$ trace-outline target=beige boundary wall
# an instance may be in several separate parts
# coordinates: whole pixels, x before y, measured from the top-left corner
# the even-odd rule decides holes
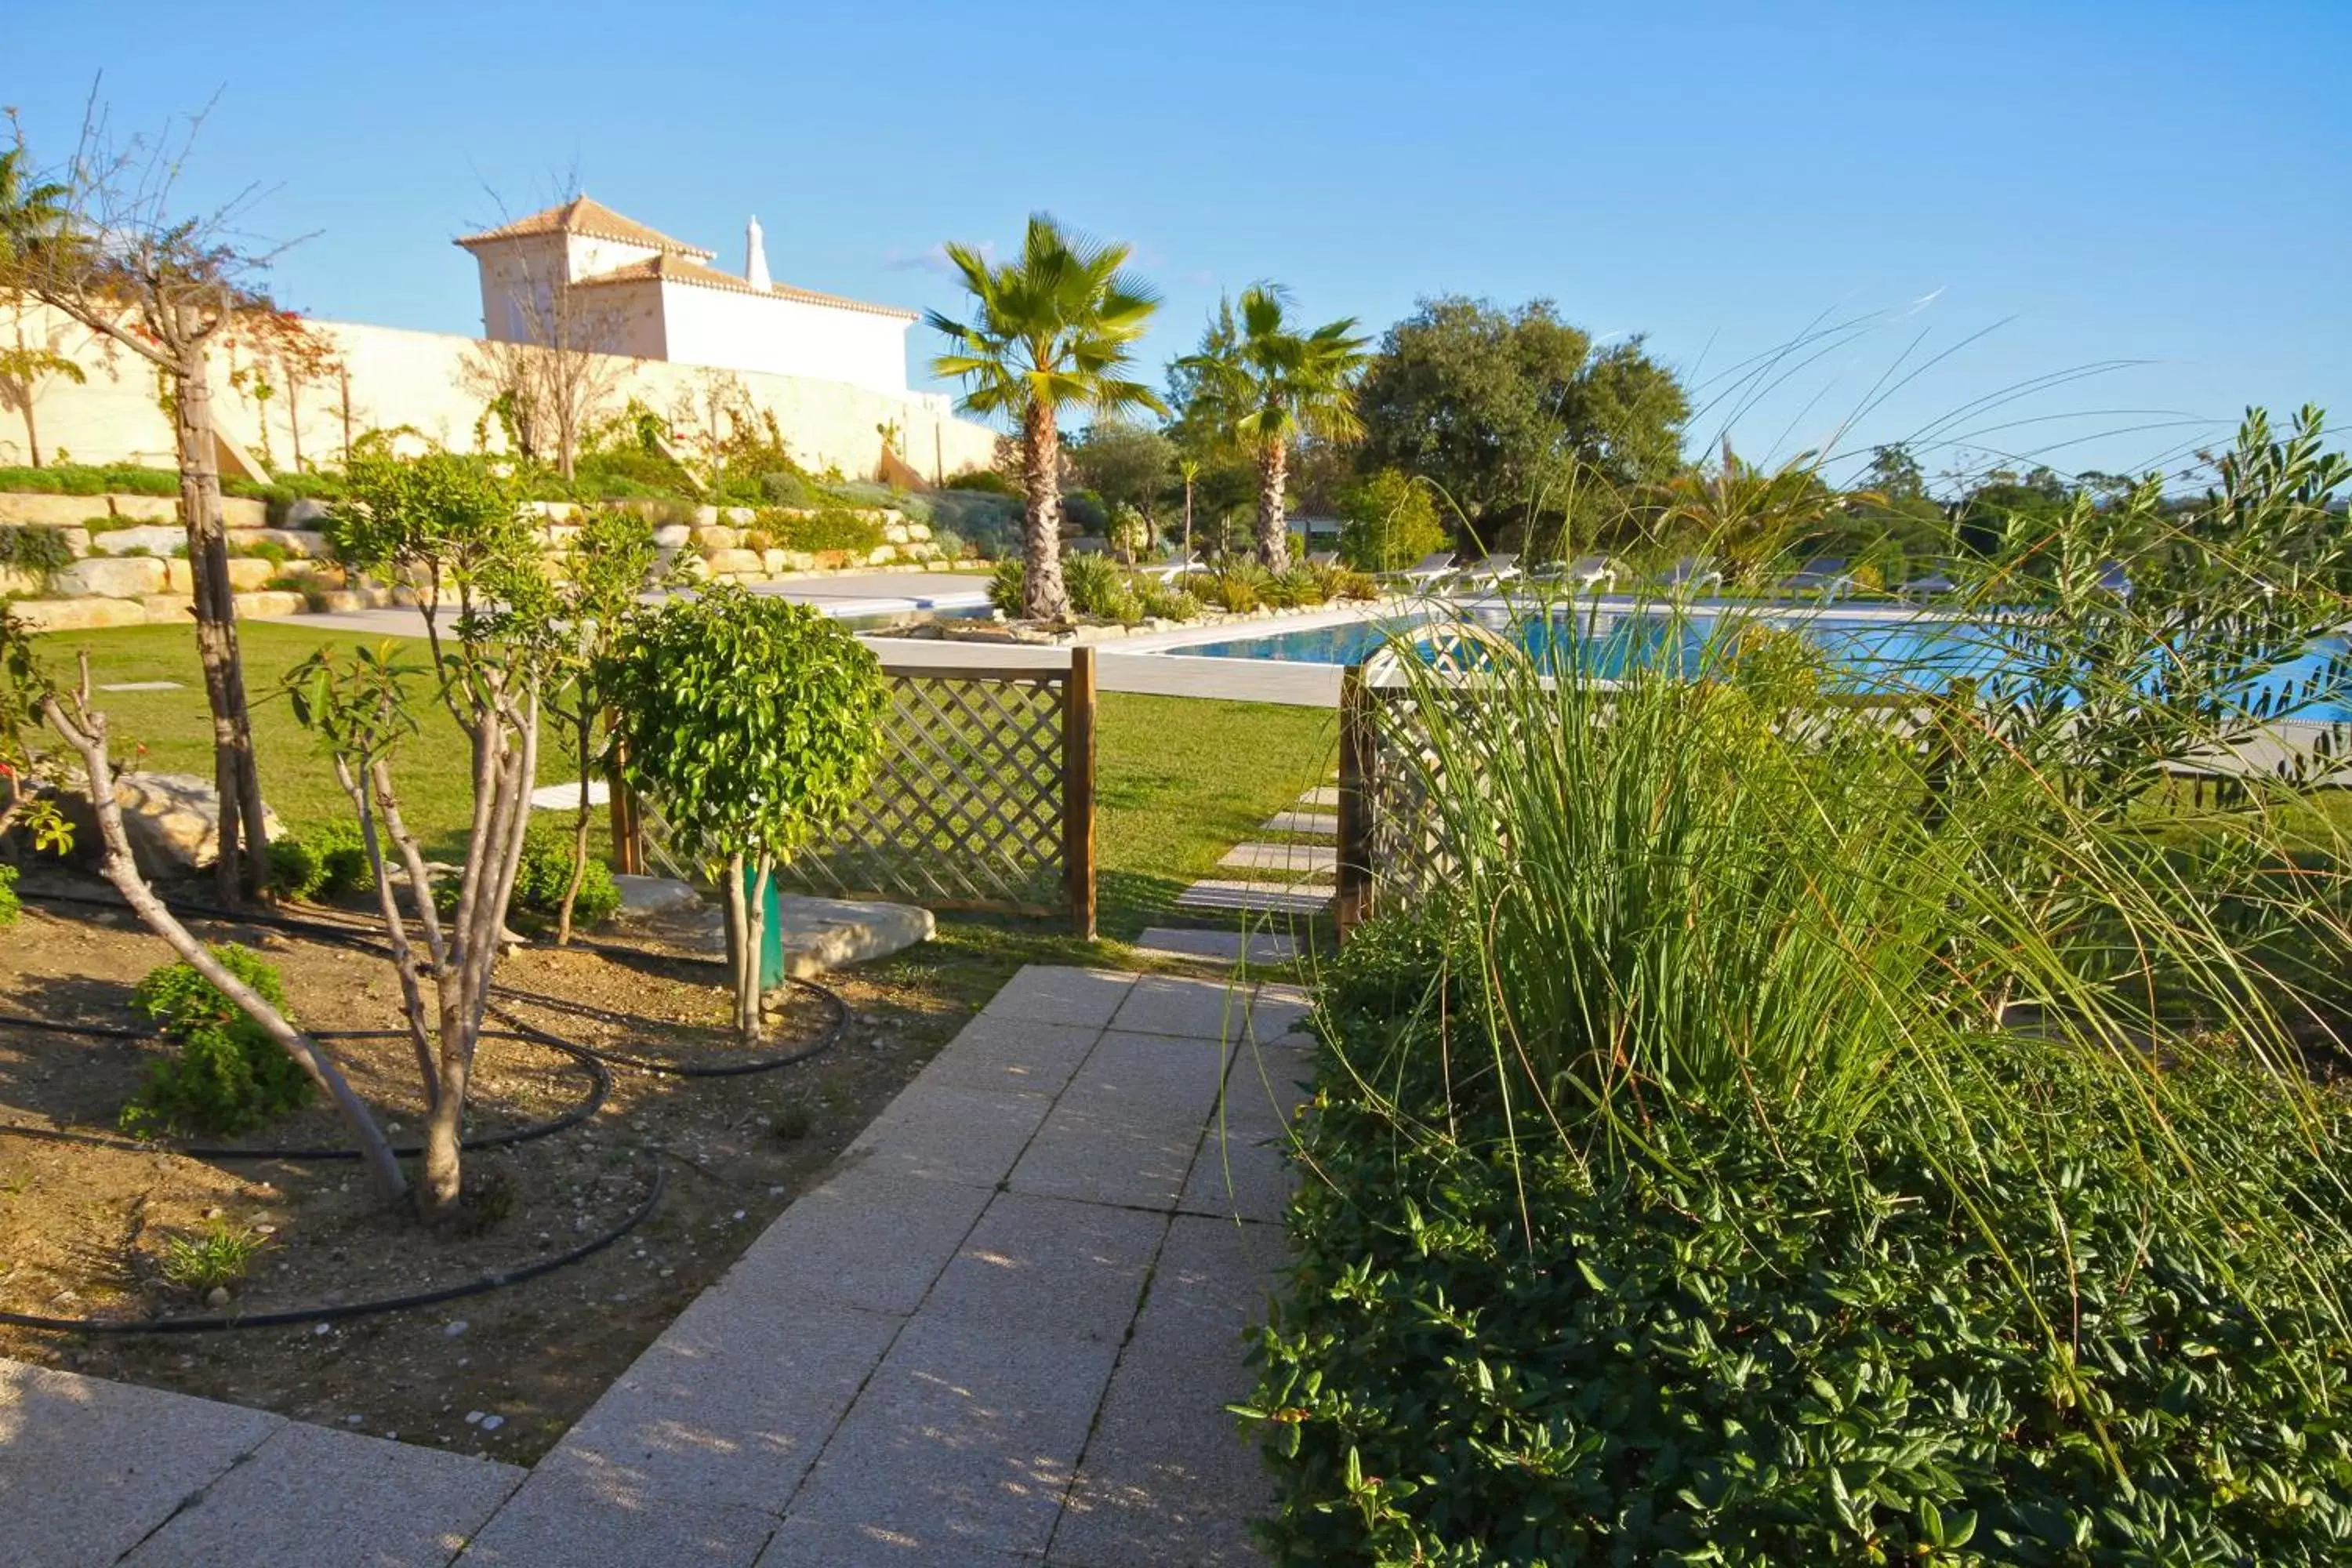
[[[278,384],[273,397],[257,399],[234,375],[252,356],[232,345],[214,354],[215,406],[224,437],[226,468],[291,470],[298,447],[305,468],[339,464],[347,435],[407,424],[435,442],[461,450],[474,449],[484,400],[462,385],[462,370],[478,341],[471,338],[352,323],[313,321],[311,330],[332,340],[349,373],[296,389]],[[898,431],[898,451],[911,467],[934,481],[993,462],[996,432],[953,416],[949,399],[935,394],[890,395],[851,384],[747,372],[720,372],[666,361],[623,360],[607,414],[616,414],[632,396],[667,416],[715,374],[735,376],[757,409],[772,412],[796,461],[815,473],[835,468],[850,479],[872,478],[880,465],[886,425]],[[148,363],[119,346],[100,345],[83,329],[43,307],[29,304],[21,314],[26,339],[79,362],[89,379],[85,385],[53,377],[38,384],[35,411],[44,460],[173,467],[171,426],[161,408],[156,374]],[[27,461],[22,414],[9,391],[0,388],[0,466]],[[0,333],[14,341],[5,301],[0,301]],[[493,450],[504,445],[493,420],[488,436]]]

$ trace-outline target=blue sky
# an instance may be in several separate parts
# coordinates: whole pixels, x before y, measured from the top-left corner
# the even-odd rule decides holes
[[[2352,424],[2351,98],[2352,3],[1939,5],[222,5],[190,69],[176,5],[0,0],[0,101],[17,105],[40,153],[65,150],[95,74],[120,127],[155,126],[221,89],[187,179],[197,198],[265,186],[252,227],[304,240],[278,267],[280,299],[321,316],[463,332],[478,329],[474,274],[451,237],[543,202],[570,172],[598,199],[740,264],[743,219],[757,212],[780,279],[914,307],[957,305],[934,254],[942,238],[1009,245],[1032,208],[1129,242],[1168,300],[1144,353],[1153,365],[1190,347],[1220,290],[1278,279],[1314,320],[1350,313],[1378,330],[1433,292],[1552,300],[1597,334],[1637,331],[1715,400],[1694,426],[1694,447],[1731,416],[1743,454],[1786,456],[1842,432],[1844,447],[1940,430],[1929,464],[2042,451],[2059,468],[2134,468],[2226,429],[2244,405],[2320,402]],[[1769,391],[1747,399],[1721,374],[1828,321],[1865,322]],[[1956,420],[1944,418],[2026,382],[2117,361],[2139,362]],[[1855,422],[1881,379],[1956,350]],[[910,334],[918,380],[931,343]]]

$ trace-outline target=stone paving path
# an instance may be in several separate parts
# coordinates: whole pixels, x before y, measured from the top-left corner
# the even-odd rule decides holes
[[[1244,876],[1203,878],[1177,896],[1176,906],[1183,910],[1314,915],[1328,910],[1336,896],[1337,817],[1328,808],[1337,805],[1336,785],[1308,789],[1295,808],[1279,812],[1262,826],[1265,832],[1292,836],[1280,842],[1247,842],[1235,846],[1220,859],[1221,868],[1244,872]]]
[[[1241,1339],[1284,1255],[1280,1218],[1291,1179],[1280,1149],[1307,1068],[1297,995],[1285,987],[1034,966],[1021,972],[859,1138],[827,1181],[790,1207],[530,1471],[315,1426],[234,1406],[0,1362],[0,1533],[10,1567],[243,1568],[597,1568],[1052,1564],[1085,1568],[1255,1563],[1246,1526],[1268,1498],[1257,1460],[1223,1408],[1250,1388]]]

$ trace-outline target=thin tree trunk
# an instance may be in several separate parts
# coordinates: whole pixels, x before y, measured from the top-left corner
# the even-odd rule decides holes
[[[1193,479],[1188,476],[1184,481],[1182,559],[1190,560],[1192,551]]]
[[[429,1111],[436,1081],[435,1059],[417,971],[418,967],[393,887],[377,826],[377,813],[370,798],[366,779],[353,773],[345,757],[338,753],[332,760],[336,776],[355,806],[395,971],[401,984],[404,1013]]]
[[[79,722],[56,696],[46,699],[43,710],[51,724],[79,753],[105,851],[100,870],[141,920],[287,1052],[335,1106],[351,1132],[378,1197],[389,1207],[405,1193],[405,1182],[396,1159],[366,1106],[323,1050],[225,966],[176,920],[137,871],[116,798],[105,717],[89,711],[85,700],[78,700]],[[81,689],[88,690],[87,657]]]
[[[741,1010],[741,1038],[747,1046],[757,1046],[761,1037],[761,1007],[766,927],[765,907],[773,865],[772,858],[763,852],[756,860],[751,884],[746,894],[746,935],[749,961],[745,966],[746,987]]]
[[[734,1022],[739,1034],[747,1034],[744,1003],[747,990],[756,984],[756,978],[747,981],[747,975],[756,977],[758,955],[751,950],[746,893],[744,856],[740,853],[730,856],[726,866],[728,935],[734,986]]]
[[[1069,618],[1069,603],[1062,572],[1060,530],[1062,511],[1058,476],[1059,441],[1053,408],[1034,403],[1024,413],[1023,448],[1027,500],[1025,518],[1024,615],[1032,619],[1060,621]]]
[[[567,946],[572,937],[574,907],[584,879],[593,816],[589,795],[592,773],[593,711],[583,692],[577,729],[578,775],[579,795],[573,837],[571,873],[559,910],[557,946]]]
[[[183,352],[173,370],[182,505],[194,592],[197,641],[213,723],[215,787],[220,800],[216,891],[226,903],[257,896],[263,884],[268,839],[240,656],[234,595],[228,570],[205,354],[200,344]]]
[[[1270,572],[1282,573],[1289,566],[1285,511],[1287,458],[1286,442],[1268,441],[1261,457],[1261,483],[1256,522],[1258,552],[1262,564]]]

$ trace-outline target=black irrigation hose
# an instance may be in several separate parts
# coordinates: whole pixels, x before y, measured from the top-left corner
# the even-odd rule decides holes
[[[173,1334],[278,1327],[339,1321],[441,1304],[522,1283],[589,1258],[626,1236],[653,1213],[666,1186],[666,1172],[656,1161],[646,1198],[612,1230],[564,1253],[509,1270],[497,1270],[455,1286],[366,1301],[249,1314],[210,1315],[140,1321],[57,1318],[0,1310],[0,1324],[37,1330],[99,1334]]]

